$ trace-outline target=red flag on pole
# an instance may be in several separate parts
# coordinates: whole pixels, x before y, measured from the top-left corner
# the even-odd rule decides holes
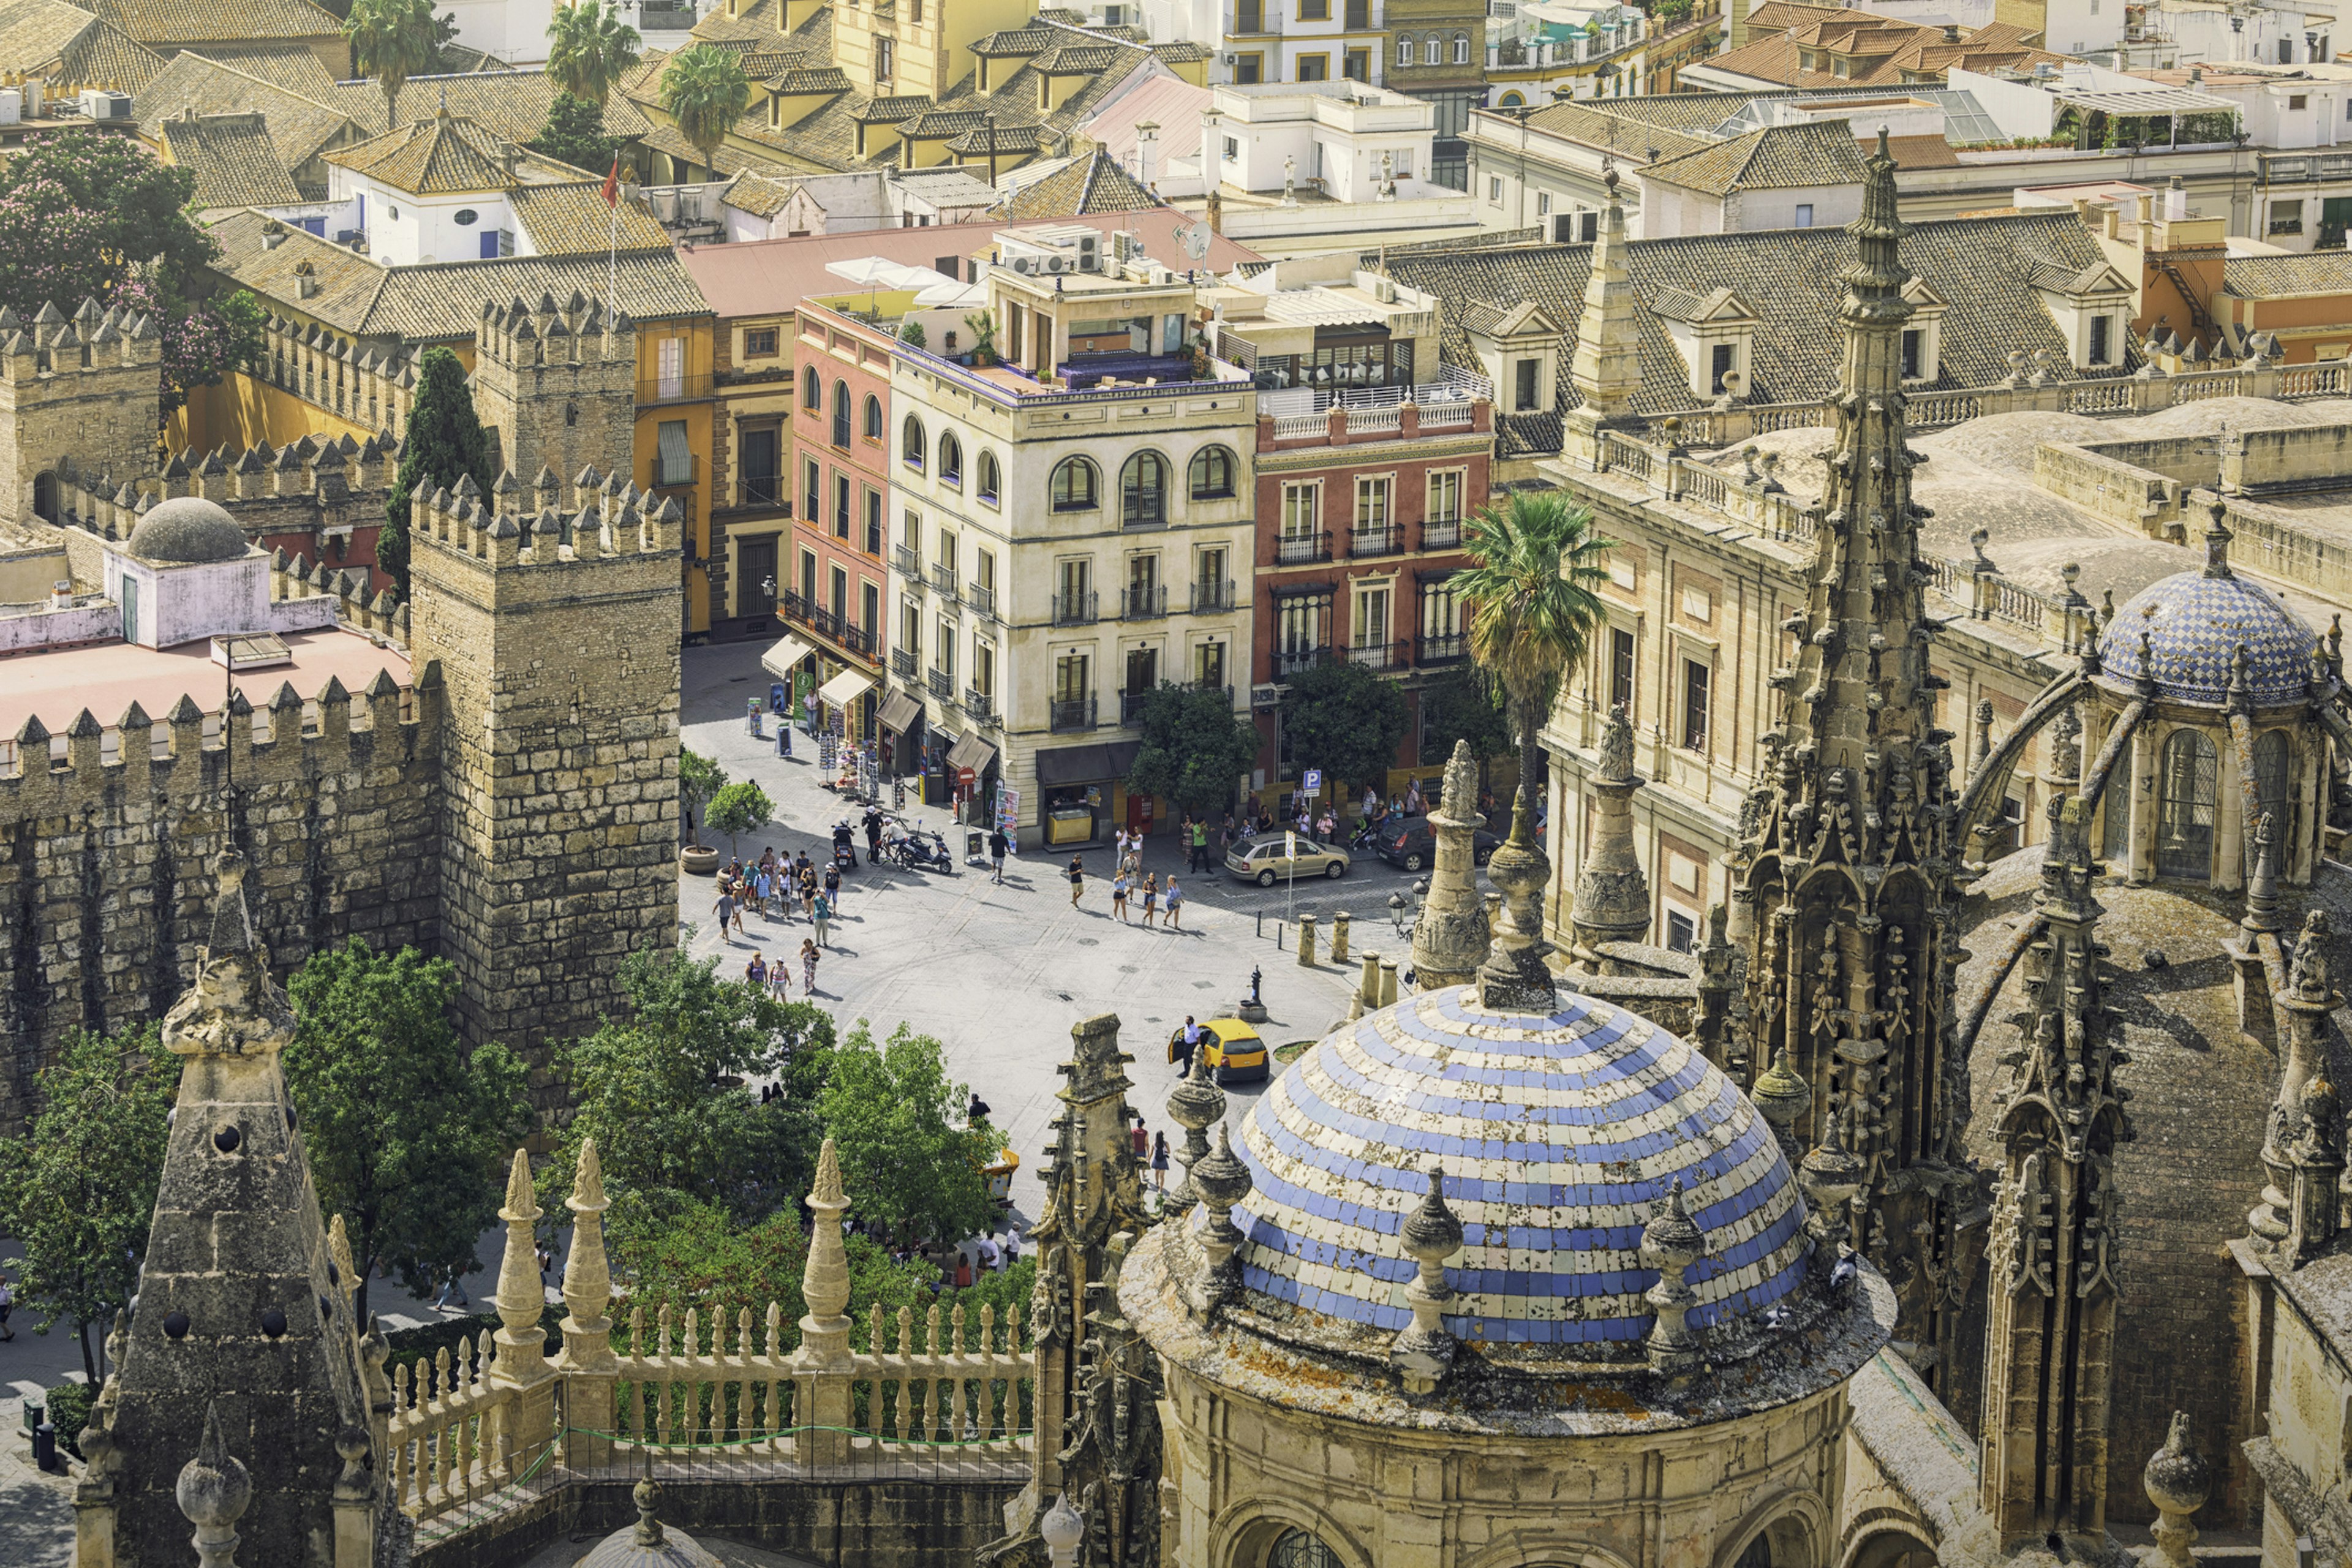
[[[616,207],[619,181],[619,161],[616,153],[611,170],[602,188],[602,196],[609,207]]]

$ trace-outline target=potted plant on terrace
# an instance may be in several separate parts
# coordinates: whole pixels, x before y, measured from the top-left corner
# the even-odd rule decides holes
[[[682,870],[694,875],[714,875],[720,860],[718,848],[700,844],[698,827],[705,807],[728,784],[728,774],[711,759],[682,747],[678,769],[678,786],[688,843],[680,850]]]

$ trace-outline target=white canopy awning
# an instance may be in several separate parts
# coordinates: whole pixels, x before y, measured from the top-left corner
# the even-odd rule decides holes
[[[873,677],[856,669],[848,669],[836,676],[821,687],[817,694],[821,702],[836,708],[845,708],[875,686],[876,682]]]
[[[949,279],[942,283],[927,287],[915,295],[914,304],[922,309],[954,309],[975,308],[985,305],[987,295],[983,285],[961,283]]]
[[[936,269],[899,263],[884,258],[871,256],[826,263],[825,271],[861,287],[894,289],[920,289],[952,281]]]
[[[789,680],[796,668],[814,651],[812,646],[795,636],[787,635],[761,655],[761,666],[778,680]]]

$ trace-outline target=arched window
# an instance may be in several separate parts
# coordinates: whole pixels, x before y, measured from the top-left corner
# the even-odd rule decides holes
[[[1232,452],[1222,445],[1203,447],[1191,461],[1189,475],[1190,495],[1194,500],[1227,498],[1234,494],[1234,459]]]
[[[1085,458],[1073,457],[1064,460],[1055,470],[1051,481],[1051,504],[1055,510],[1092,510],[1098,506],[1098,477],[1094,465]]]
[[[2287,731],[2274,729],[2257,735],[2253,750],[2253,767],[2260,802],[2258,814],[2273,817],[2272,865],[2274,876],[2284,876],[2287,867],[2294,826],[2289,798],[2291,744]],[[2257,852],[2253,820],[2248,821],[2243,837],[2246,872],[2251,877],[2254,869]]]
[[[2215,746],[2202,732],[2186,729],[2174,731],[2165,743],[2159,779],[2161,793],[2157,828],[2156,868],[2159,875],[2203,879],[2211,875],[2217,770]]]
[[[1143,526],[1164,522],[1166,516],[1167,463],[1157,452],[1140,451],[1129,458],[1122,471],[1122,526]]]
[[[1742,1552],[1734,1568],[1775,1568],[1769,1530],[1758,1534]]]
[[[924,468],[926,462],[926,438],[923,427],[916,416],[909,415],[904,422],[902,429],[902,460],[907,466],[919,471]]]
[[[1516,91],[1505,93],[1500,102],[1500,107],[1506,109],[1515,109],[1524,106],[1525,100],[1521,94]]]
[[[2127,860],[2129,855],[2131,804],[2133,797],[2132,746],[2124,746],[2109,775],[2102,798],[2103,828],[2100,851],[2105,858],[2120,862]]]
[[[1001,481],[1001,475],[998,461],[991,451],[983,450],[978,456],[977,489],[978,499],[992,507],[998,503]]]
[[[813,411],[822,410],[823,397],[821,381],[816,369],[813,366],[804,367],[803,377],[803,400],[804,407]]]
[[[846,449],[851,444],[851,395],[845,382],[837,381],[835,385],[832,426],[832,445]]]
[[[1303,1530],[1291,1529],[1276,1539],[1266,1558],[1267,1568],[1342,1568],[1341,1559],[1331,1548],[1312,1533]]]
[[[959,488],[962,485],[963,456],[959,438],[951,432],[946,432],[940,437],[939,444],[939,475],[943,483]]]
[[[869,394],[864,402],[864,434],[866,439],[878,443],[886,438],[884,411],[879,397]]]
[[[1410,68],[1414,62],[1414,50],[1412,39],[1408,36],[1402,36],[1397,39],[1396,49],[1396,64],[1402,68]]]
[[[1453,44],[1453,63],[1456,65],[1465,65],[1469,63],[1471,40],[1467,33],[1458,33],[1454,36]]]
[[[1443,62],[1443,39],[1436,35],[1433,35],[1424,41],[1423,53],[1424,64],[1435,67]]]

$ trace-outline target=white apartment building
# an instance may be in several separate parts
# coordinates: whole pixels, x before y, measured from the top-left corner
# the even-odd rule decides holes
[[[1377,84],[1384,79],[1384,0],[1140,0],[1140,23],[1154,40],[1196,42],[1213,50],[1208,77],[1212,83],[1318,82],[1348,79]]]

